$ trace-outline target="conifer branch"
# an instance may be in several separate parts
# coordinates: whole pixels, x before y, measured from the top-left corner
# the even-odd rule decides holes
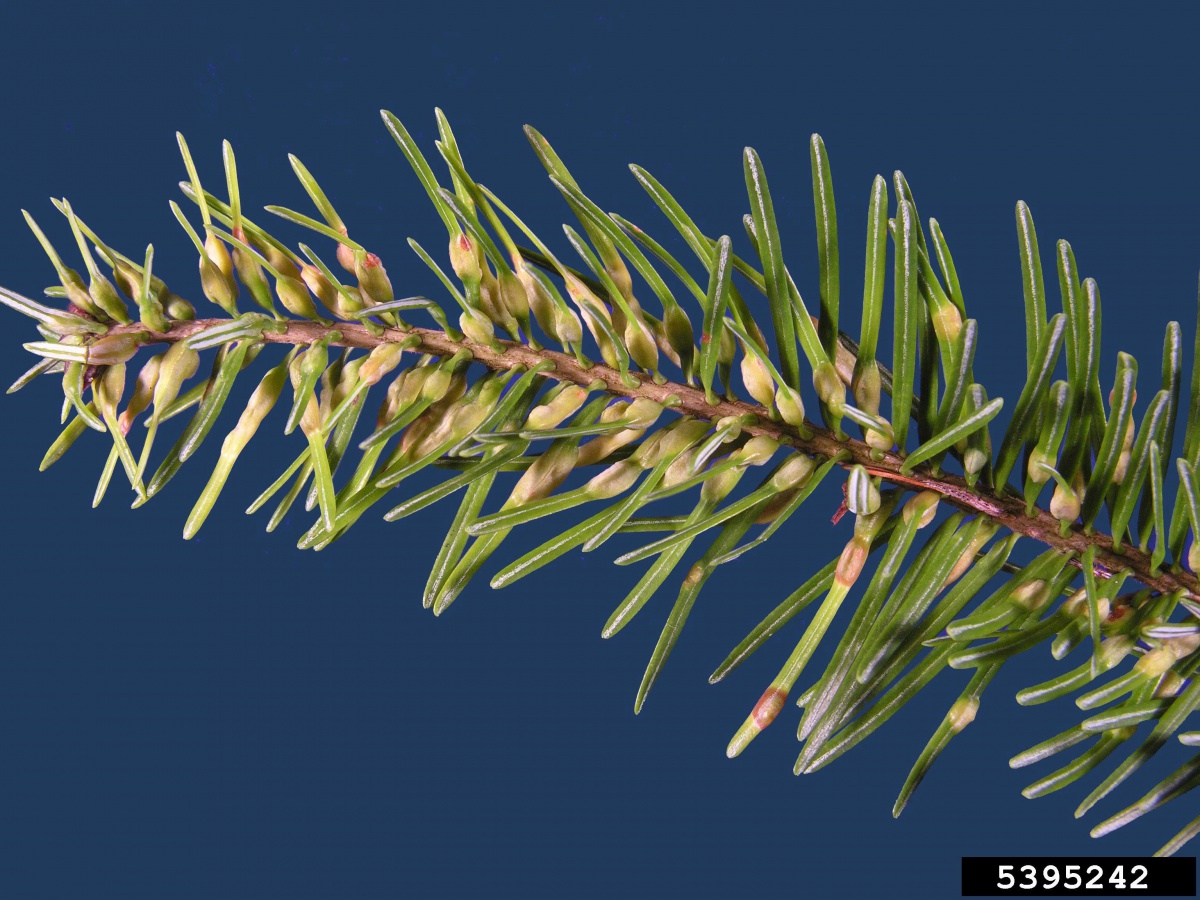
[[[530,370],[549,361],[554,368],[542,368],[546,378],[583,387],[602,382],[604,391],[616,397],[645,398],[698,419],[753,418],[743,429],[747,434],[762,435],[824,459],[835,459],[844,470],[860,464],[871,475],[898,486],[934,492],[958,509],[990,518],[1013,533],[1030,537],[1056,550],[1073,554],[1073,564],[1094,546],[1094,577],[1106,580],[1124,569],[1137,582],[1164,594],[1179,592],[1200,600],[1196,575],[1181,569],[1153,572],[1150,555],[1130,545],[1117,554],[1107,534],[1076,529],[1061,535],[1058,521],[1041,507],[1028,515],[1021,499],[1014,496],[999,497],[982,486],[969,487],[961,477],[945,472],[934,475],[925,467],[903,472],[905,458],[890,452],[880,455],[859,439],[839,439],[828,430],[806,419],[807,438],[785,423],[771,421],[767,410],[759,404],[725,399],[709,405],[700,389],[676,382],[658,383],[644,373],[631,373],[637,384],[631,386],[616,370],[597,362],[584,369],[575,357],[545,348],[534,349],[519,341],[499,340],[496,347],[449,336],[442,330],[414,327],[404,331],[386,329],[373,333],[364,326],[350,323],[331,325],[289,319],[283,331],[264,331],[262,341],[305,347],[323,340],[328,346],[370,350],[417,336],[412,352],[447,358],[467,350],[472,360],[494,371],[506,371],[520,365]],[[139,323],[110,328],[110,335],[138,335],[140,344],[175,343],[226,323],[223,319],[173,321],[165,332],[154,332]]]
[[[63,431],[42,460],[46,469],[90,429],[112,441],[92,503],[123,477],[139,507],[161,491],[215,428],[235,381],[268,343],[291,345],[286,357],[265,372],[222,445],[218,460],[183,528],[186,539],[202,528],[238,458],[291,383],[283,433],[302,432],[303,449],[247,511],[275,502],[271,531],[302,496],[315,521],[297,543],[302,550],[327,548],[417,472],[437,465],[446,477],[386,512],[391,522],[454,496],[460,503],[423,592],[423,604],[438,615],[459,597],[515,528],[587,505],[597,511],[499,569],[490,584],[501,589],[576,548],[593,551],[618,534],[659,534],[614,561],[621,566],[653,560],[602,628],[607,639],[625,627],[678,568],[684,574],[634,700],[640,712],[710,575],[778,534],[832,471],[844,470],[842,513],[854,514],[854,529],[843,550],[770,611],[709,677],[718,682],[817,600],[801,637],[726,748],[736,757],[776,718],[823,641],[841,626],[831,660],[800,694],[798,775],[821,768],[877,729],[945,668],[975,672],[916,761],[893,809],[899,814],[942,751],[976,717],[982,694],[1004,662],[1047,642],[1056,660],[1086,648],[1083,665],[1016,694],[1023,705],[1074,695],[1085,716],[1076,726],[1013,757],[1010,766],[1028,765],[1093,739],[1080,756],[1024,789],[1029,798],[1062,789],[1130,741],[1144,722],[1151,731],[1079,806],[1082,815],[1151,758],[1200,705],[1200,545],[1200,366],[1194,361],[1185,399],[1181,327],[1167,325],[1160,385],[1143,411],[1136,409],[1137,362],[1120,352],[1111,391],[1101,389],[1099,287],[1082,276],[1069,243],[1054,247],[1062,311],[1050,316],[1033,218],[1023,202],[1015,209],[1028,350],[1024,385],[1005,386],[1011,416],[994,447],[990,429],[1005,402],[974,379],[978,340],[943,228],[930,218],[928,239],[907,179],[896,171],[891,219],[887,181],[877,175],[870,191],[861,325],[857,341],[847,335],[834,181],[822,138],[810,142],[817,238],[813,316],[787,263],[763,160],[749,147],[741,159],[750,212],[742,221],[752,252],[739,257],[729,235],[707,236],[663,185],[637,165],[633,174],[700,264],[697,276],[643,229],[595,204],[539,131],[525,134],[579,227],[562,226],[576,259],[567,262],[468,171],[450,125],[438,110],[437,150],[449,171],[447,189],[397,117],[383,112],[385,124],[446,227],[449,272],[415,240],[408,243],[460,312],[455,328],[442,305],[421,297],[397,299],[380,257],[357,242],[308,167],[292,156],[292,168],[319,218],[276,205],[264,209],[333,243],[340,276],[307,244],[292,248],[247,216],[232,145],[222,146],[226,200],[206,190],[182,135],[183,195],[199,209],[202,234],[174,202],[171,209],[198,254],[201,292],[228,318],[202,318],[153,268],[154,246],[125,255],[106,244],[65,200],[58,201],[89,278],[71,269],[32,215],[25,217],[59,278],[46,304],[0,288],[0,302],[35,320],[42,339],[24,345],[40,359],[9,391],[61,373]],[[892,369],[878,358],[888,256],[893,262]],[[161,424],[193,408],[189,422],[155,468],[149,468]],[[1174,786],[1097,827],[1104,834],[1185,792]],[[696,504],[688,515],[638,515],[660,499],[691,490]],[[499,508],[485,511],[500,471],[523,473]],[[1020,566],[1008,558],[1019,538],[1034,538],[1044,552]],[[352,447],[370,393],[382,400],[372,429]],[[741,290],[765,297],[772,327],[761,328]],[[127,365],[151,344],[167,345],[126,382]],[[757,486],[737,494],[738,483],[756,467],[768,467]],[[563,489],[572,472],[600,469],[581,487]],[[668,274],[695,302],[689,314],[666,281]],[[806,417],[804,394],[815,393],[820,423]],[[409,314],[429,315],[436,328],[413,327]],[[1185,829],[1162,852],[1175,852],[1193,834]],[[130,429],[144,413],[147,427],[139,442]],[[247,296],[263,312],[240,311]],[[200,356],[216,350],[206,375]]]

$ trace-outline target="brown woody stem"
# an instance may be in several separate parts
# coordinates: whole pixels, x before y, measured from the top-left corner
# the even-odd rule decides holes
[[[902,456],[887,452],[877,461],[866,444],[855,439],[839,440],[830,431],[810,422],[811,438],[801,438],[793,427],[768,419],[766,410],[757,404],[724,400],[711,406],[700,389],[672,382],[657,384],[647,375],[632,373],[638,386],[627,387],[617,371],[597,362],[585,370],[573,356],[545,349],[535,350],[519,342],[499,341],[500,350],[465,339],[456,342],[439,329],[386,330],[376,337],[362,325],[340,322],[330,328],[311,321],[287,320],[285,330],[264,332],[265,343],[310,344],[336,329],[342,336],[329,345],[367,349],[417,335],[422,341],[413,351],[447,357],[463,349],[471,351],[475,361],[495,371],[522,365],[529,369],[549,359],[556,365],[548,377],[585,386],[602,379],[609,394],[626,397],[645,397],[695,417],[713,420],[729,416],[755,415],[759,421],[745,429],[748,433],[766,435],[808,453],[826,458],[848,453],[843,467],[859,464],[884,481],[918,490],[932,490],[955,507],[991,518],[1014,533],[1027,536],[1060,551],[1071,551],[1076,561],[1090,545],[1096,546],[1095,568],[1097,577],[1106,578],[1125,569],[1144,585],[1167,594],[1181,590],[1200,600],[1200,587],[1194,574],[1181,570],[1164,570],[1152,574],[1150,556],[1132,545],[1115,553],[1110,536],[1100,533],[1087,534],[1076,527],[1062,537],[1057,520],[1040,507],[1033,515],[1027,515],[1022,497],[997,495],[982,488],[969,488],[961,477],[947,473],[932,475],[924,465],[901,475]],[[166,343],[183,340],[228,319],[175,321],[167,332],[152,332],[139,324],[113,327],[109,334],[144,333],[145,343]]]

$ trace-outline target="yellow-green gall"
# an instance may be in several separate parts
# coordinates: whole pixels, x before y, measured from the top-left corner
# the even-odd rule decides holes
[[[969,447],[963,456],[963,461],[964,471],[969,475],[976,475],[981,471],[988,461],[987,456],[981,449],[973,447]]]
[[[918,528],[924,528],[931,522],[936,515],[940,500],[940,495],[933,491],[926,490],[916,495],[906,502],[902,510],[902,519],[905,524],[909,523],[914,516],[919,517]]]
[[[630,427],[641,429],[647,428],[654,424],[662,414],[663,406],[657,402],[648,398],[639,397],[634,399],[626,411],[624,418],[630,423]]]
[[[693,447],[680,454],[668,467],[663,476],[661,484],[662,488],[669,488],[686,480],[694,474],[693,469],[699,448]]]
[[[255,246],[259,248],[266,259],[279,274],[286,278],[299,279],[301,274],[300,269],[288,254],[272,243],[264,240],[260,242],[255,240]]]
[[[742,379],[747,391],[753,399],[764,406],[769,408],[774,401],[775,393],[775,384],[770,372],[764,363],[753,353],[745,353],[740,362]]]
[[[834,576],[835,582],[845,588],[853,585],[861,573],[866,561],[869,551],[869,542],[863,540],[859,536],[855,536],[845,545],[837,563]]]
[[[97,406],[105,420],[112,421],[116,416],[116,407],[124,391],[126,366],[123,361],[108,366],[102,371],[93,383],[93,392]]]
[[[739,467],[716,473],[703,482],[701,492],[702,500],[711,503],[716,503],[723,499],[736,487],[744,472],[744,468]]]
[[[327,309],[341,316],[339,308],[341,298],[337,289],[324,274],[320,269],[313,265],[305,264],[300,269],[300,276],[306,286]]]
[[[740,465],[753,466],[761,466],[768,462],[772,456],[779,448],[779,442],[767,435],[755,435],[744,446],[733,454],[733,458],[737,459]]]
[[[468,309],[461,313],[459,319],[459,328],[467,338],[477,343],[490,345],[495,341],[494,326],[491,320],[484,314],[472,309]]]
[[[1178,694],[1185,682],[1183,678],[1173,671],[1168,671],[1162,678],[1158,686],[1153,693],[1153,697],[1158,699],[1174,697]]]
[[[234,264],[229,250],[224,241],[212,232],[208,232],[204,242],[204,257],[213,264],[221,274],[231,280],[234,273]]]
[[[521,279],[515,273],[503,268],[498,275],[498,285],[503,307],[510,315],[519,320],[526,318],[529,312],[530,304],[527,290]]]
[[[999,524],[991,521],[981,521],[976,530],[974,535],[962,553],[944,582],[943,587],[947,586],[959,578],[974,564],[977,554],[999,529]]]
[[[662,328],[666,342],[672,352],[667,355],[674,355],[673,362],[683,370],[685,377],[690,379],[692,375],[695,355],[694,330],[689,317],[678,304],[672,304],[664,312]]]
[[[775,490],[783,491],[804,486],[808,481],[816,467],[815,461],[810,457],[802,453],[792,453],[771,477],[771,485]]]
[[[123,363],[135,355],[141,342],[140,335],[133,333],[105,334],[86,348],[86,365],[107,366]]]
[[[708,423],[701,420],[681,420],[675,426],[657,433],[662,436],[656,447],[645,456],[642,462],[648,466],[657,464],[661,460],[677,456],[703,438],[708,430]]]
[[[658,366],[658,348],[656,342],[643,321],[639,318],[628,320],[624,332],[624,337],[627,349],[632,360],[639,366],[648,371],[655,371]]]
[[[1036,448],[1030,454],[1026,469],[1029,480],[1035,484],[1043,484],[1051,478],[1051,470],[1056,460]]]
[[[608,467],[588,481],[585,487],[586,492],[591,496],[597,499],[606,499],[616,496],[630,488],[637,479],[642,470],[641,467],[627,460],[622,460]]]
[[[813,380],[814,387],[819,398],[835,415],[841,415],[845,403],[846,389],[838,374],[835,366],[830,362],[821,362],[814,371]]]
[[[600,435],[585,443],[579,450],[578,464],[582,466],[594,464],[608,457],[616,450],[633,442],[644,432],[639,428],[625,428],[616,432]],[[622,420],[631,405],[628,401],[619,400],[602,411],[600,422],[606,424]]]
[[[336,258],[340,266],[346,271],[353,274],[355,270],[355,252],[353,248],[345,243],[339,242],[336,249]],[[348,229],[343,225],[337,229],[343,236],[348,237]]]
[[[516,507],[545,497],[552,493],[572,471],[577,461],[577,451],[573,448],[555,448],[544,453],[528,468],[512,491],[509,502]]]
[[[379,257],[373,253],[361,252],[355,252],[355,258],[354,272],[358,280],[360,291],[365,295],[375,304],[382,304],[391,302],[394,298],[393,288]]]
[[[582,324],[578,315],[572,310],[554,307],[554,324],[557,340],[564,344],[577,344],[582,340],[583,334]]]
[[[1149,678],[1158,678],[1168,671],[1178,658],[1170,646],[1165,646],[1151,650],[1141,657],[1133,667],[1134,672]]]
[[[450,238],[449,245],[449,258],[453,270],[463,283],[478,283],[482,276],[482,270],[474,244],[471,238],[463,232],[459,232]]]
[[[1062,484],[1057,484],[1051,499],[1049,507],[1051,514],[1061,522],[1074,522],[1078,517],[1080,513],[1082,502],[1075,490]]]
[[[123,434],[128,434],[133,422],[139,414],[149,406],[153,398],[154,390],[159,374],[162,356],[151,356],[142,367],[135,382],[134,390],[126,406],[118,418],[118,424]]]
[[[931,312],[931,321],[936,334],[939,339],[952,345],[957,342],[962,326],[962,315],[953,303],[943,303],[935,310]]]
[[[805,409],[799,392],[786,385],[779,385],[775,392],[774,398],[780,417],[784,422],[797,428],[803,428],[805,424]]]
[[[359,380],[369,385],[377,384],[383,377],[395,369],[400,363],[403,353],[403,347],[397,343],[384,343],[376,346],[362,363],[358,372]]]
[[[536,407],[528,414],[525,425],[526,430],[542,430],[554,428],[581,408],[586,399],[588,392],[582,387],[572,384],[565,387],[550,400]]]
[[[130,317],[125,303],[111,282],[102,275],[98,270],[93,270],[87,292],[95,304],[103,313],[121,324],[128,324],[132,321]]]
[[[973,697],[961,698],[954,703],[946,715],[946,722],[954,733],[960,732],[975,719],[979,706],[978,698]]]
[[[1011,602],[1032,612],[1042,608],[1049,599],[1048,583],[1042,579],[1033,579],[1033,580],[1025,582],[1013,589],[1010,596]]]
[[[316,319],[320,317],[304,282],[300,278],[286,277],[279,277],[276,281],[276,293],[282,305],[294,315],[310,319]]]
[[[865,429],[864,442],[873,450],[887,452],[895,445],[895,438],[891,424],[880,419],[878,429],[874,428]]]
[[[855,399],[855,405],[864,412],[870,415],[878,415],[882,388],[881,376],[877,364],[873,359],[869,364],[856,368],[852,381],[852,393]]]

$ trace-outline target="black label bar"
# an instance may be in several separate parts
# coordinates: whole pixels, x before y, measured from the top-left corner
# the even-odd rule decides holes
[[[1146,858],[1138,857],[962,857],[962,896],[1045,896],[1078,897],[1196,896],[1196,857]]]

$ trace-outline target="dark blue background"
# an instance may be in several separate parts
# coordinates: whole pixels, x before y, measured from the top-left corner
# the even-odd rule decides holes
[[[240,510],[299,449],[273,426],[248,449],[207,527],[188,544],[178,532],[215,456],[222,428],[163,496],[131,513],[116,485],[100,510],[88,507],[105,446],[92,434],[46,474],[36,464],[58,430],[59,386],[51,378],[3,401],[4,602],[0,603],[0,895],[15,897],[273,897],[532,896],[957,896],[960,855],[1150,853],[1195,812],[1190,799],[1100,843],[1070,816],[1085,786],[1032,803],[1018,789],[1049,769],[1009,771],[1006,759],[1078,718],[1070,702],[1021,710],[1013,692],[1058,670],[1042,647],[997,678],[974,725],[955,741],[899,821],[889,811],[907,770],[967,676],[951,672],[874,738],[819,775],[793,778],[795,707],[734,763],[723,747],[799,635],[796,626],[716,688],[705,677],[760,616],[841,547],[850,525],[827,525],[838,495],[831,484],[777,540],[713,578],[641,717],[631,715],[633,693],[670,601],[664,593],[617,639],[600,641],[599,628],[637,574],[607,565],[612,552],[576,556],[502,593],[476,583],[440,621],[421,609],[418,594],[453,507],[390,526],[369,515],[346,540],[317,555],[293,549],[308,520],[296,513],[272,536]],[[271,202],[308,208],[284,155],[296,152],[316,174],[359,240],[381,253],[399,292],[438,291],[403,241],[410,234],[440,252],[445,233],[377,115],[393,109],[432,153],[434,105],[449,114],[471,170],[552,239],[567,213],[519,131],[527,121],[545,132],[589,194],[662,236],[669,230],[624,167],[636,160],[673,189],[708,233],[741,236],[743,144],[754,144],[768,165],[791,267],[815,296],[807,135],[822,132],[831,155],[844,239],[845,301],[856,307],[865,204],[872,175],[904,169],[924,214],[943,223],[982,339],[975,370],[992,394],[1015,398],[1024,355],[1013,203],[1032,205],[1047,260],[1054,239],[1065,235],[1106,298],[1103,380],[1119,348],[1140,357],[1144,399],[1153,394],[1165,321],[1181,319],[1190,345],[1200,256],[1196,24],[1175,5],[1116,15],[1025,6],[844,8],[839,14],[751,4],[625,5],[427,4],[383,13],[330,2],[317,7],[198,3],[171,13],[120,3],[39,11],[6,3],[0,183],[0,283],[34,296],[53,276],[18,212],[30,208],[66,250],[72,244],[46,197],[63,195],[110,243],[132,255],[154,240],[157,272],[196,297],[194,252],[166,207],[183,173],[172,133],[185,131],[210,185],[219,185],[219,139],[235,143],[248,208]],[[27,321],[4,312],[3,374],[11,380],[29,364],[18,343],[37,338]],[[541,525],[511,538],[494,562],[502,563],[549,535]],[[1164,774],[1157,766],[1097,811],[1108,815]]]

